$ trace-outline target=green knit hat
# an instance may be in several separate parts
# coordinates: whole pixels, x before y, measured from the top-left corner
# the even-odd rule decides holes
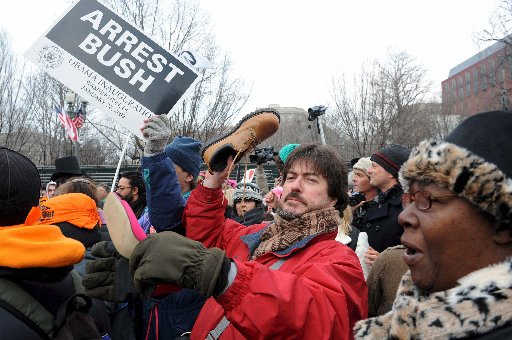
[[[287,144],[281,148],[279,152],[279,156],[283,163],[287,162],[285,161],[294,149],[301,145],[299,144]]]

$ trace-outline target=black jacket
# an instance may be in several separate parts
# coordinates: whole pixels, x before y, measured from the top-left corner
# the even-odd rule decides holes
[[[228,206],[226,210],[226,217],[234,220],[242,225],[249,226],[262,223],[265,219],[265,210],[263,206],[257,206],[253,209],[245,213],[244,216],[239,216],[236,211],[235,207],[230,207]]]
[[[400,244],[400,238],[403,232],[403,228],[398,223],[398,216],[402,210],[401,198],[403,191],[399,184],[397,184],[386,192],[382,192],[372,201],[365,202],[355,210],[352,224],[362,232],[366,232],[368,236],[369,245],[377,251],[381,252],[390,247]]]
[[[63,268],[40,268],[16,269],[0,267],[0,277],[7,279],[15,283],[28,293],[44,307],[49,312],[55,316],[59,307],[71,296],[76,293],[72,277],[70,273],[72,266]],[[0,329],[2,332],[1,340],[38,340],[42,339],[35,330],[26,324],[21,317],[17,316],[17,311],[13,310],[2,303],[0,306]],[[90,312],[94,320],[101,335],[110,332],[110,323],[104,307],[101,302],[97,300],[93,300],[92,308]]]

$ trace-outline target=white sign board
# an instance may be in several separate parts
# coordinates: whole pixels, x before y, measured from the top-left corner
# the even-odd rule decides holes
[[[255,169],[250,169],[246,171],[242,180],[242,183],[251,183],[253,180],[255,176]]]
[[[49,74],[83,98],[112,116],[120,124],[135,134],[141,135],[139,130],[143,120],[153,114],[167,114],[180,101],[184,94],[199,78],[195,70],[159,45],[138,29],[96,0],[80,0],[67,11],[26,53],[26,57],[38,64]]]

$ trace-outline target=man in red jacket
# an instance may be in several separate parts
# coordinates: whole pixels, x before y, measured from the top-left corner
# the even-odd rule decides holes
[[[341,220],[340,215],[347,203],[347,173],[343,162],[331,147],[316,145],[302,145],[289,156],[285,165],[283,190],[274,223],[246,227],[224,217],[226,202],[220,187],[227,176],[227,171],[214,173],[193,191],[185,208],[184,221],[189,239],[172,232],[165,232],[151,236],[136,247],[130,261],[136,287],[143,293],[151,292],[155,284],[165,282],[197,290],[210,298],[202,309],[191,334],[191,339],[250,339],[279,338],[318,339],[351,339],[353,323],[367,316],[367,289],[358,259],[352,250],[334,240]]]

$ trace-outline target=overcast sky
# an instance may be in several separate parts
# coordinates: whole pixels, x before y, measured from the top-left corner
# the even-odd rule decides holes
[[[232,56],[236,73],[252,86],[250,101],[244,109],[244,113],[269,104],[288,106],[308,107],[329,102],[331,80],[342,73],[350,74],[358,71],[363,62],[382,57],[389,51],[405,51],[415,57],[427,69],[434,95],[440,95],[440,84],[447,76],[450,68],[470,57],[482,48],[475,39],[475,33],[486,27],[490,16],[499,0],[372,0],[362,1],[328,0],[305,1],[299,0],[203,0],[200,5],[209,13],[218,44]],[[50,26],[69,4],[71,0],[53,0],[49,1],[31,0],[1,0],[0,26],[9,33],[15,52],[22,54]]]

